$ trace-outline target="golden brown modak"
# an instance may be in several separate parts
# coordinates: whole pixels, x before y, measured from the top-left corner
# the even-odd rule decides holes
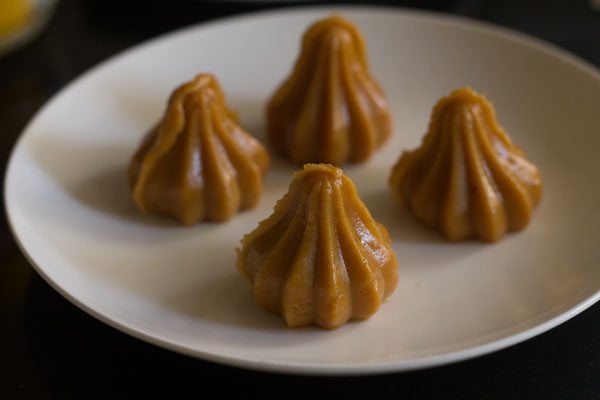
[[[492,242],[498,240],[505,232],[521,230],[528,225],[534,208],[540,200],[542,189],[541,177],[537,167],[528,161],[523,151],[515,145],[497,122],[493,106],[485,97],[468,88],[460,88],[440,100],[434,107],[428,129],[420,147],[413,151],[403,153],[391,171],[390,186],[400,199],[417,217],[428,225],[438,229],[450,240],[455,241],[473,237]]]
[[[380,86],[369,73],[364,39],[356,26],[340,16],[333,16],[313,24],[304,35],[301,51],[291,75],[275,92],[267,106],[268,137],[273,146],[280,154],[298,164],[313,162],[331,163],[338,166],[348,162],[353,163],[365,161],[383,144],[391,133],[392,125],[388,102]]]
[[[162,120],[147,135],[131,161],[129,175],[134,203],[144,212],[171,215],[187,226],[202,220],[221,221],[229,220],[237,211],[255,207],[262,193],[262,178],[270,163],[268,154],[264,146],[241,127],[232,111],[226,106],[224,95],[215,77],[210,74],[200,74],[191,81],[182,85],[173,92]]]
[[[358,196],[354,184],[339,168],[326,164],[308,164],[296,173],[286,195],[276,203],[273,214],[259,224],[255,230],[243,237],[237,260],[238,269],[249,278],[254,287],[254,297],[257,304],[270,311],[280,313],[289,327],[296,327],[313,324],[332,329],[339,327],[351,319],[364,319],[375,313],[382,302],[392,294],[397,284],[397,262],[386,228],[373,219],[369,211]]]

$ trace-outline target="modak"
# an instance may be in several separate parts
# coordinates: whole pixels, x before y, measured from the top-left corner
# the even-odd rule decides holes
[[[272,312],[280,313],[289,327],[296,327],[314,324],[330,329],[337,328],[351,319],[365,319],[376,312],[382,302],[392,294],[398,282],[397,260],[385,227],[373,219],[369,211],[358,196],[354,184],[339,168],[326,164],[308,164],[296,173],[287,193],[276,204],[272,215],[260,223],[256,229],[242,238],[242,247],[238,251],[237,265],[242,274],[248,277],[254,288],[254,300],[262,307]]]
[[[392,190],[405,205],[424,223],[441,231],[448,240],[456,241],[472,237],[491,242],[496,241],[508,231],[522,230],[528,225],[534,208],[541,199],[542,183],[538,168],[527,159],[524,152],[514,144],[496,120],[494,108],[486,98],[469,88],[460,88],[440,100],[434,107],[428,129],[419,148],[402,154],[392,170],[389,182]]]
[[[210,74],[201,74],[175,90],[170,99],[164,117],[147,135],[131,161],[129,173],[133,199],[138,208],[144,212],[171,215],[187,226],[203,220],[218,221],[229,220],[237,211],[255,207],[262,193],[262,178],[270,163],[268,154],[264,146],[241,127],[232,111],[226,106],[224,95],[215,77]]]
[[[269,141],[280,154],[298,164],[311,163],[329,163],[339,166],[345,163],[356,163],[365,161],[386,141],[392,130],[391,116],[387,99],[379,85],[371,75],[368,68],[365,42],[357,27],[347,20],[339,16],[333,16],[313,24],[304,34],[301,51],[291,75],[275,92],[267,105],[267,128]]]

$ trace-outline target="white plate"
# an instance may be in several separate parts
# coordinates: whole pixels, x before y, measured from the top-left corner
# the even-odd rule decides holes
[[[411,11],[365,8],[301,8],[233,18],[179,31],[150,42],[107,61],[72,83],[43,108],[24,132],[13,153],[6,178],[6,204],[11,225],[23,249],[42,276],[69,300],[108,324],[157,345],[216,362],[265,370],[322,374],[351,374],[406,370],[458,361],[505,347],[548,330],[592,305],[600,296],[600,112],[600,76],[594,68],[556,48],[527,37],[464,19]],[[401,266],[399,288],[369,321],[350,323],[333,332],[314,328],[287,330],[277,315],[268,314],[253,304],[250,285],[235,271],[234,250],[241,237],[271,212],[274,203],[286,190],[294,167],[277,159],[266,181],[266,189],[259,207],[224,224],[205,224],[185,229],[163,219],[141,216],[130,202],[125,171],[130,158],[144,132],[160,117],[171,89],[202,71],[216,72],[231,104],[249,130],[262,138],[265,101],[293,65],[302,33],[310,23],[338,10],[359,25],[367,40],[372,71],[386,90],[393,109],[395,132],[393,138],[369,163],[345,169],[376,218],[388,225]],[[449,244],[395,207],[387,187],[388,172],[402,149],[415,148],[425,130],[433,103],[453,89],[468,84],[493,100],[500,122],[542,170],[545,194],[529,228],[492,245],[475,242]]]

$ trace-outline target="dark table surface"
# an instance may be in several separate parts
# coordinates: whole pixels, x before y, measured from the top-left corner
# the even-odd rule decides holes
[[[187,394],[201,396],[216,390],[219,397],[237,392],[260,396],[295,394],[310,396],[314,395],[454,399],[600,399],[600,303],[555,329],[508,349],[457,364],[406,373],[361,377],[310,377],[270,374],[217,365],[177,354],[134,339],[92,318],[60,296],[38,276],[18,249],[7,227],[6,217],[2,214],[0,235],[0,399],[122,398],[147,396],[182,397]],[[0,59],[0,155],[2,176],[12,146],[26,123],[52,95],[91,66],[120,51],[156,35],[187,25],[229,15],[272,7],[283,7],[285,3],[170,1],[62,0],[46,30],[34,42]],[[596,66],[600,66],[600,13],[591,11],[590,2],[574,0],[552,1],[414,0],[383,3],[426,8],[487,21],[517,29],[561,46]]]

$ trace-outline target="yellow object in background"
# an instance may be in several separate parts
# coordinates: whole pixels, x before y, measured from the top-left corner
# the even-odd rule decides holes
[[[31,0],[0,0],[0,36],[5,36],[20,28],[26,24],[31,14]]]

